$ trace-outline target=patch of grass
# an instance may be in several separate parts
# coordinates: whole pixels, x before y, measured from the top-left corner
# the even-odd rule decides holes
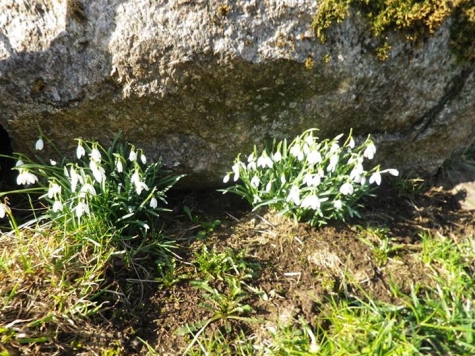
[[[47,344],[63,333],[83,333],[88,319],[104,309],[113,306],[100,296],[108,291],[103,283],[105,270],[116,252],[108,242],[114,237],[110,235],[103,235],[101,243],[85,243],[88,238],[80,231],[66,233],[54,228],[50,223],[32,229],[24,228],[18,233],[0,234],[0,243],[2,250],[0,257],[0,335],[1,343],[9,345],[14,349],[20,349],[27,344]]]
[[[260,348],[275,354],[297,355],[315,352],[321,355],[422,355],[426,354],[471,355],[475,353],[475,311],[472,306],[475,299],[475,244],[471,236],[456,242],[447,237],[422,234],[422,251],[415,257],[419,257],[431,273],[433,285],[413,286],[410,294],[405,295],[394,283],[391,287],[397,303],[384,303],[373,299],[360,287],[353,285],[363,297],[349,296],[332,296],[322,307],[317,322],[319,327],[312,329],[301,323],[272,330],[272,344]]]

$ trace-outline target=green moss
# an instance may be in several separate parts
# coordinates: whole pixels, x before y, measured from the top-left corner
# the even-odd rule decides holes
[[[460,60],[474,60],[475,36],[475,5],[473,0],[322,0],[320,4],[312,25],[318,38],[323,42],[327,40],[325,32],[333,23],[342,21],[349,16],[350,8],[359,16],[364,16],[368,21],[372,33],[376,38],[381,40],[381,44],[377,51],[378,58],[385,59],[390,46],[385,40],[385,34],[390,31],[396,31],[400,33],[408,40],[416,42],[424,39],[436,31],[447,18],[452,18],[450,31],[451,47]]]

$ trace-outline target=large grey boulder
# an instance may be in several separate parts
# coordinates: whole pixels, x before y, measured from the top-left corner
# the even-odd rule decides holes
[[[323,138],[352,130],[362,138],[371,134],[378,144],[377,160],[385,166],[415,173],[433,173],[455,151],[465,147],[473,137],[475,121],[475,78],[473,65],[458,62],[449,49],[449,21],[423,44],[414,46],[394,36],[387,61],[379,61],[374,54],[374,44],[364,22],[355,16],[331,28],[325,44],[318,43],[310,27],[318,3],[314,0],[244,0],[234,1],[212,0],[108,0],[84,1],[84,7],[79,0],[1,0],[0,5],[0,124],[8,133],[15,151],[30,153],[40,130],[66,152],[72,152],[75,136],[107,142],[121,129],[124,138],[142,148],[152,157],[162,156],[165,164],[177,172],[190,174],[186,183],[192,187],[217,185],[239,152],[248,152],[252,145],[286,137],[290,138],[310,127],[318,127]]]

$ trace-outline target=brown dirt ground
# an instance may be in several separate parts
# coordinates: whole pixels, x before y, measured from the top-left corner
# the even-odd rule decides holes
[[[425,231],[455,238],[475,233],[474,214],[470,211],[460,209],[464,192],[453,193],[448,186],[444,188],[438,183],[429,188],[417,180],[394,188],[384,187],[377,192],[377,197],[366,199],[363,203],[366,208],[361,210],[361,218],[350,219],[344,223],[333,223],[321,228],[311,228],[306,223],[298,224],[265,211],[252,212],[239,198],[214,192],[187,192],[171,199],[176,204],[174,218],[170,221],[169,234],[173,235],[183,248],[174,252],[181,258],[177,263],[178,272],[184,276],[197,273],[190,262],[194,252],[204,245],[219,252],[229,247],[237,251],[245,249],[248,260],[258,266],[256,276],[248,283],[266,293],[264,298],[251,295],[246,301],[253,309],[251,317],[264,320],[266,324],[289,323],[302,317],[312,325],[322,322],[328,296],[362,296],[366,293],[373,298],[383,301],[393,302],[389,285],[391,280],[407,293],[412,284],[425,285],[424,265],[412,257],[411,251],[420,251],[420,233]],[[81,347],[71,350],[71,341],[79,335],[60,335],[64,347],[59,354],[91,354],[105,346],[118,349],[123,355],[145,355],[146,348],[140,339],[144,340],[162,355],[179,355],[190,342],[190,338],[176,335],[177,327],[205,320],[211,314],[199,305],[202,301],[202,292],[192,287],[186,277],[169,288],[161,288],[154,280],[157,276],[155,261],[147,261],[139,277],[146,282],[138,282],[133,271],[116,268],[109,279],[120,286],[122,293],[116,304],[85,328]],[[392,251],[387,259],[378,258],[371,246],[361,241],[360,236],[376,244],[379,230],[391,238]],[[256,339],[263,337],[263,323],[232,323],[233,327]],[[203,238],[197,238],[198,232],[203,230],[199,223],[219,219],[222,223]],[[183,206],[189,206],[200,222],[191,222],[183,213]],[[208,333],[216,332],[221,325],[217,324],[206,329]],[[215,288],[225,288],[217,282]],[[348,280],[350,274],[354,280]]]

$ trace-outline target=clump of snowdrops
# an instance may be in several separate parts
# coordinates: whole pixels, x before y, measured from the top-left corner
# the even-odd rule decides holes
[[[47,163],[38,158],[38,163],[21,154],[16,156],[17,161],[14,169],[19,172],[15,182],[23,188],[14,192],[25,193],[39,193],[47,211],[41,216],[73,227],[103,225],[106,229],[111,228],[127,236],[135,234],[146,234],[154,229],[160,212],[164,210],[166,192],[183,176],[170,176],[163,170],[160,162],[148,162],[144,152],[130,144],[119,143],[118,134],[107,149],[97,142],[77,139],[76,157],[72,160],[64,157],[57,161],[51,160]],[[0,218],[11,213],[6,200],[0,203]],[[44,139],[58,152],[52,142],[43,137],[36,142],[35,150],[42,150],[45,144]]]
[[[232,179],[237,183],[222,191],[235,193],[242,196],[256,209],[262,206],[268,206],[287,216],[292,217],[298,221],[307,221],[313,226],[320,226],[332,219],[344,220],[346,216],[358,216],[359,200],[366,195],[370,195],[373,188],[381,183],[381,175],[387,173],[396,176],[400,173],[395,169],[381,170],[379,164],[367,171],[363,164],[365,159],[372,160],[376,152],[376,146],[369,136],[361,145],[357,147],[351,133],[341,145],[342,134],[331,140],[326,139],[321,142],[315,135],[316,129],[310,129],[294,139],[289,145],[286,139],[261,152],[255,146],[253,151],[243,162],[239,154],[230,172],[224,177],[223,182],[227,183]]]

